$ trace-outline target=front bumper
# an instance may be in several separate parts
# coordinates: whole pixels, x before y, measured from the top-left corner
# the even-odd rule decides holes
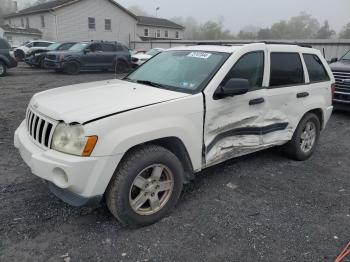
[[[45,59],[44,62],[44,64],[45,68],[50,69],[63,69],[64,64],[61,62],[54,61]]]
[[[65,154],[49,149],[43,149],[36,145],[28,134],[25,125],[24,120],[16,131],[14,137],[14,143],[24,161],[30,168],[33,174],[49,182],[49,188],[55,195],[67,203],[76,206],[81,206],[97,200],[101,199],[118,164],[122,156],[118,155],[101,157],[82,157]]]

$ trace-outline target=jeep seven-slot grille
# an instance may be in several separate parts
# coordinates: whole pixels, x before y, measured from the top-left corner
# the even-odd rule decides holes
[[[350,103],[350,72],[344,72],[336,71],[338,72],[333,72],[336,82],[336,88],[334,98],[335,101]]]
[[[54,124],[35,113],[32,110],[28,109],[27,111],[26,120],[27,130],[29,134],[36,142],[45,147],[49,148],[54,129]]]

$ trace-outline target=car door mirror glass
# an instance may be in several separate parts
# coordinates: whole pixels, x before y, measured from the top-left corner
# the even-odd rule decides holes
[[[226,97],[231,96],[241,95],[246,93],[251,89],[251,85],[247,79],[239,78],[232,78],[229,80],[223,85],[219,87],[215,94],[215,96],[217,99]]]

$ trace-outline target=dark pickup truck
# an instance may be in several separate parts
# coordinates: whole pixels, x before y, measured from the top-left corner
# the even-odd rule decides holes
[[[335,108],[346,110],[350,110],[350,50],[343,57],[339,59],[335,58],[332,59],[330,66],[333,72],[336,82],[336,88],[334,96],[334,100],[333,100]]]
[[[11,47],[5,39],[1,38],[0,39],[0,77],[4,76],[6,73],[8,68],[12,68],[17,66],[17,61],[14,55],[13,51],[11,51]]]

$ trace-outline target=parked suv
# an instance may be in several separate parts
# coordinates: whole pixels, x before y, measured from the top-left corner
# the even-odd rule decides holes
[[[336,81],[336,85],[334,99],[334,106],[337,108],[341,109],[350,110],[350,51],[343,56],[343,57],[338,60],[337,58],[333,58],[331,62],[332,62],[330,66],[333,72]]]
[[[28,65],[33,66],[40,68],[44,68],[44,60],[48,52],[53,51],[59,51],[57,52],[69,50],[72,46],[76,44],[76,42],[67,42],[65,43],[56,43],[52,44],[45,49],[43,50],[36,50],[34,51],[29,55],[25,59],[25,61]]]
[[[296,160],[306,160],[314,153],[321,132],[326,126],[332,112],[332,86],[334,79],[329,66],[318,50],[292,45],[256,43],[239,46],[204,46],[178,47],[165,51],[151,59],[122,80],[111,80],[81,84],[49,90],[35,95],[31,100],[24,120],[15,133],[14,142],[24,160],[30,167],[33,173],[47,181],[52,192],[71,205],[79,206],[104,198],[111,212],[123,225],[140,226],[152,224],[166,215],[176,204],[184,184],[192,179],[194,173],[229,159],[275,146],[283,146],[287,155]]]
[[[17,66],[17,61],[14,55],[13,51],[11,51],[11,48],[9,44],[5,39],[1,38],[0,39],[0,77],[4,76],[6,73],[8,68],[12,68]]]
[[[83,42],[75,45],[68,50],[63,52],[49,52],[46,56],[44,64],[46,68],[53,69],[59,72],[64,72],[68,74],[79,74],[81,70],[116,70],[122,73],[130,67],[131,60],[131,56],[128,48],[122,44],[109,42]]]
[[[22,45],[14,49],[14,51],[16,58],[20,61],[24,60],[26,56],[31,54],[33,51],[38,50],[44,50],[50,45],[54,43],[54,42],[42,40],[32,40],[34,41],[26,42]]]

